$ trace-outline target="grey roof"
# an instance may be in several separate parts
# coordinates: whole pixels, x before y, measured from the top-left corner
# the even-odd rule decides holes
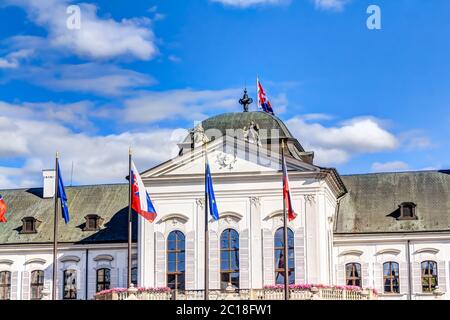
[[[339,206],[335,228],[335,233],[363,233],[396,232],[441,231],[450,230],[450,171],[443,170],[439,171],[431,171],[351,175],[341,177],[349,192],[342,199]],[[416,204],[417,220],[396,220],[399,216],[399,205],[404,202],[412,202]]]
[[[69,243],[127,242],[128,190],[128,184],[116,184],[114,185],[100,185],[88,186],[66,187],[70,220],[69,224],[65,224],[63,218],[59,219],[59,241]],[[54,198],[42,199],[42,188],[33,188],[35,189],[0,190],[0,194],[3,196],[8,208],[6,216],[8,222],[0,225],[0,244],[37,243],[49,243],[53,241]],[[82,231],[85,221],[84,217],[89,214],[96,214],[104,219],[103,226],[99,231]],[[32,216],[41,222],[35,234],[21,234],[22,218]],[[136,239],[137,229],[136,219],[134,219],[134,226],[133,238]],[[133,214],[133,219],[137,215]]]

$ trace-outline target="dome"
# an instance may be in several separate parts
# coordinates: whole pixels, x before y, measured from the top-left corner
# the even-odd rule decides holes
[[[253,112],[242,112],[226,113],[211,117],[202,121],[201,124],[202,129],[209,139],[214,140],[219,134],[224,137],[227,133],[239,130],[244,131],[252,127],[257,130],[258,138],[262,146],[269,148],[272,143],[281,143],[281,139],[286,142],[290,155],[298,159],[311,163],[313,159],[313,152],[306,152],[298,141],[291,133],[285,124],[277,117],[265,112],[259,111]],[[195,127],[180,145],[180,154],[182,154],[184,149],[189,149],[193,147],[193,139]],[[278,138],[280,139],[271,140],[273,130],[277,130]]]
[[[220,130],[224,135],[227,129],[242,130],[246,127],[248,128],[252,121],[258,125],[259,130],[266,130],[270,135],[270,131],[274,129],[279,131],[280,138],[286,139],[289,138],[294,138],[284,123],[277,117],[265,112],[259,111],[253,112],[245,112],[227,113],[218,115],[207,119],[202,122],[203,129],[206,131],[210,129],[215,129]]]

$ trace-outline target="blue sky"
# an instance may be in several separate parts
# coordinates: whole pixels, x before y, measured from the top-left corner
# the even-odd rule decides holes
[[[55,150],[60,150],[65,176],[74,164],[73,184],[121,182],[127,170],[127,148],[132,144],[138,167],[145,169],[171,157],[176,150],[175,142],[197,121],[219,113],[242,110],[237,102],[245,85],[255,99],[255,76],[259,75],[276,113],[289,127],[306,149],[316,151],[316,164],[336,167],[341,174],[450,168],[450,18],[450,2],[446,0],[421,1],[417,0],[196,0],[132,1],[114,0],[77,2],[66,0],[0,0],[0,187],[1,188],[40,186],[41,169],[52,167]],[[66,27],[67,7],[76,4],[81,8],[81,29],[71,31]],[[381,30],[370,30],[366,27],[367,9],[373,3],[381,8]]]

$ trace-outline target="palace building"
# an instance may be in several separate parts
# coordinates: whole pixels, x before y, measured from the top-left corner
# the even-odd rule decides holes
[[[286,144],[285,151],[293,206],[298,218],[288,223],[288,252],[289,280],[290,284],[345,285],[377,289],[379,299],[449,299],[450,241],[450,171],[434,171],[341,175],[333,168],[325,168],[315,164],[313,152],[306,150],[280,119],[265,112],[243,112],[223,114],[204,120],[179,145],[180,151],[178,156],[140,174],[159,216],[152,224],[134,214],[134,235],[132,280],[139,287],[168,287],[182,292],[204,290],[205,188],[205,150],[211,169],[220,219],[216,221],[208,216],[209,260],[209,289],[224,290],[228,287],[243,290],[260,290],[284,283],[283,250],[283,208],[280,159],[281,144]],[[97,291],[127,286],[127,238],[128,186],[121,184],[66,187],[71,221],[67,225],[60,221],[57,295],[58,299],[93,299]],[[43,171],[43,188],[0,191],[8,205],[7,223],[0,224],[0,299],[43,299],[43,291],[52,289],[54,189],[54,171]]]

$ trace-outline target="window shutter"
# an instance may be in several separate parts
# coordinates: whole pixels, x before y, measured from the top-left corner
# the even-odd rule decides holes
[[[263,239],[262,243],[263,247],[263,276],[264,276],[263,280],[264,285],[273,285],[274,283],[274,255],[274,239],[272,233],[269,229],[263,229],[262,233]]]
[[[408,294],[408,289],[409,291],[408,284],[409,281],[408,276],[408,267],[407,263],[403,262],[401,263],[400,264],[399,274],[400,288],[400,293],[403,294]]]
[[[370,287],[369,270],[369,264],[367,263],[362,263],[362,286],[363,288],[367,288]]]
[[[447,285],[446,280],[446,273],[445,262],[443,261],[439,261],[438,264],[438,284],[440,291],[444,292],[448,291],[446,289]]]
[[[127,288],[128,284],[128,275],[127,268],[123,268],[122,271],[122,286],[123,288]]]
[[[76,281],[77,299],[79,300],[84,298],[85,291],[84,289],[85,283],[83,280],[85,272],[85,269],[83,268],[79,269],[76,269],[77,276],[76,277]],[[64,282],[64,279],[63,280]]]
[[[412,263],[412,267],[413,283],[413,292],[416,293],[420,293],[422,292],[421,277],[421,264],[419,263]]]
[[[51,266],[48,266],[44,271],[44,288],[46,288],[49,292],[50,294],[48,298],[51,299],[52,297],[52,280],[53,270]]]
[[[119,272],[120,272],[119,268],[111,268],[110,274],[111,274],[110,284],[110,288],[117,288],[119,286],[118,282],[119,276]]]
[[[195,270],[196,272],[195,263],[195,231],[192,231],[186,234],[186,270],[185,268],[186,275],[186,282],[185,287],[186,285],[186,290],[195,290]]]
[[[11,274],[11,300],[16,300],[18,299],[17,294],[18,290],[18,273],[17,271],[13,271]]]
[[[58,300],[62,300],[62,287],[63,281],[61,281],[62,276],[62,272],[63,271],[59,270],[57,272],[57,279],[56,284],[57,282],[56,289],[56,296]],[[44,275],[44,282],[45,280],[45,273]]]
[[[336,273],[337,285],[344,285],[346,284],[345,277],[345,265],[343,264],[338,264],[336,267]]]
[[[96,293],[96,269],[92,268],[90,268],[88,272],[88,295],[87,299],[91,300],[92,299],[93,299]]]
[[[304,284],[306,281],[305,267],[304,234],[304,228],[303,227],[296,229],[294,239],[294,244],[295,266],[295,284]]]
[[[240,275],[239,273],[240,281],[240,289],[250,289],[249,258],[249,229],[244,229],[239,236],[239,261]]]
[[[26,271],[23,271],[22,274],[22,300],[30,300],[30,272]]]
[[[156,287],[162,287],[166,286],[166,257],[165,242],[164,235],[160,232],[155,232],[156,255],[155,264],[155,279]]]
[[[219,245],[218,236],[215,231],[210,230],[209,233],[209,283],[209,289],[220,289],[220,272],[219,251]]]
[[[376,263],[378,262],[374,263],[374,286],[376,290],[380,293],[383,293],[384,291],[383,280],[383,267],[382,263]]]

